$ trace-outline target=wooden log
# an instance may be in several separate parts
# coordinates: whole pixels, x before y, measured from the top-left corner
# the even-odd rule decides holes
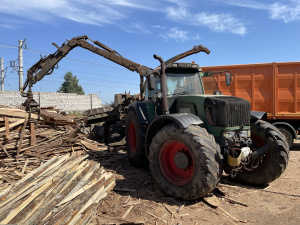
[[[5,219],[0,222],[2,224],[6,224],[10,223],[11,220],[16,217],[21,210],[22,210],[34,199],[49,186],[51,185],[51,181],[49,181],[47,182],[37,190],[31,194],[31,196],[24,201],[17,209],[14,209],[13,213],[10,213]]]
[[[90,222],[96,213],[98,211],[96,210],[98,205],[94,203],[92,204],[81,214],[81,218],[79,218],[76,222],[76,224],[87,225],[85,224],[90,224]]]
[[[98,151],[99,151],[99,150],[96,145],[94,145],[86,141],[81,140],[83,141],[79,142],[82,144],[87,148],[91,150]]]
[[[81,170],[72,172],[63,179],[52,191],[44,200],[45,204],[41,207],[41,205],[34,215],[30,215],[28,222],[28,224],[37,224],[41,223],[41,221],[46,219],[47,217],[59,202],[74,188],[77,183],[73,180],[80,174],[77,172],[83,172],[82,167]]]
[[[74,120],[71,118],[67,117],[67,116],[56,113],[45,111],[47,110],[41,110],[40,113],[41,116],[44,117],[48,117],[58,122],[64,122],[72,124],[74,123]]]
[[[21,119],[19,118],[10,117],[6,116],[8,117],[10,122],[15,122]],[[5,122],[5,118],[0,116],[0,122]]]
[[[83,122],[79,123],[78,123],[75,129],[69,134],[68,138],[72,138],[80,128],[83,124]]]
[[[128,210],[126,211],[122,217],[122,218],[126,218],[127,216],[130,212],[134,206],[130,206]]]
[[[3,150],[7,156],[7,157],[11,158],[10,154],[8,152],[5,147],[1,144],[1,143],[0,141],[0,146]]]
[[[66,160],[68,157],[67,155],[65,156],[60,158],[56,157],[54,157],[36,170],[31,173],[26,175],[23,179],[18,181],[15,186],[12,186],[11,189],[7,189],[0,193],[0,196],[5,199],[5,202],[1,202],[0,205],[0,209],[4,204],[8,204],[8,202],[15,200],[16,196],[17,196],[24,192],[31,187],[30,186],[29,184],[34,185],[36,185],[39,180],[40,179],[36,179],[43,176],[41,175],[44,174],[48,171],[52,169],[54,167],[60,164],[62,160]],[[7,193],[10,192],[9,194]]]
[[[21,119],[13,123],[9,124],[8,128],[7,126],[0,128],[0,132],[6,131],[6,129],[10,129],[19,125],[23,123],[24,121],[24,119]]]
[[[29,159],[27,157],[26,160],[24,164],[23,168],[21,172],[22,173],[24,174],[25,171],[28,163],[29,161]]]
[[[29,113],[25,112],[27,111],[17,109],[1,108],[0,109],[0,115],[4,116],[15,117],[25,118],[27,115],[27,118]],[[31,114],[31,118],[34,119],[38,119],[38,115],[34,114]]]
[[[27,123],[27,121],[28,119],[26,115],[24,122],[20,135],[20,139],[18,148],[17,153],[17,160],[18,160],[20,152],[22,145],[23,138],[25,130]]]
[[[35,129],[35,125],[32,121],[30,124],[30,128],[31,140],[31,146],[33,146],[37,144],[36,135]]]
[[[4,117],[5,122],[5,126],[6,130],[5,128],[6,132],[6,139],[9,139],[9,129],[10,131],[9,124],[9,117]]]
[[[91,188],[86,192],[85,193],[89,194],[89,191],[93,191],[93,193],[90,193],[89,196],[85,196],[89,198],[87,199],[83,199],[82,201],[84,204],[80,206],[79,210],[73,218],[69,221],[68,220],[68,224],[72,225],[73,224],[77,224],[76,222],[80,217],[81,213],[87,209],[92,203],[99,203],[100,200],[107,195],[107,191],[111,190],[115,184],[114,179],[115,178],[109,178],[108,180],[104,181],[104,179],[100,180],[94,187],[96,188]]]
[[[33,204],[34,208],[31,208],[31,210],[28,209],[27,217],[26,218],[28,219],[32,217],[36,217],[38,220],[39,216],[38,215],[42,212],[46,214],[47,212],[51,212],[54,208],[55,207],[53,202],[57,201],[57,199],[62,198],[67,194],[64,193],[66,193],[73,188],[76,184],[75,180],[78,178],[80,179],[89,168],[84,168],[84,164],[82,168],[77,171],[77,173],[75,169],[73,172],[59,180],[59,182],[63,182],[65,184],[64,185],[61,190],[61,188],[60,184],[54,185],[52,189],[50,194],[53,195],[53,193],[57,193],[56,197],[52,198],[49,202],[49,198],[48,195],[45,195],[45,198],[41,199],[35,204]],[[37,220],[35,220],[34,224],[37,224]],[[39,209],[44,208],[43,211]]]

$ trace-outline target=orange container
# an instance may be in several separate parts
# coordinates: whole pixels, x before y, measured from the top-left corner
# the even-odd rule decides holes
[[[231,86],[226,86],[224,74],[215,75],[219,87],[223,94],[235,96],[248,100],[250,102],[252,111],[263,111],[267,113],[267,117],[270,122],[273,123],[280,121],[281,126],[285,126],[284,122],[286,122],[288,127],[293,127],[295,131],[298,131],[300,126],[300,62],[289,62],[277,63],[272,63],[254,64],[234,65],[218,66],[202,67],[203,71],[232,71],[232,79]]]

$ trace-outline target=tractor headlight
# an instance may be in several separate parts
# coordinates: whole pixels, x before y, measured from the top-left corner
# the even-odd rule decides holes
[[[240,137],[250,137],[251,135],[251,134],[250,130],[243,130],[239,132]]]
[[[229,130],[225,131],[223,131],[222,134],[222,136],[226,139],[234,138],[235,136],[235,131]]]

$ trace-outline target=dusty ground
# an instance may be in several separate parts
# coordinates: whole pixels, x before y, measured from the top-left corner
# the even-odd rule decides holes
[[[100,162],[105,169],[114,173],[117,183],[115,188],[101,205],[97,213],[92,221],[92,224],[202,224],[234,224],[238,223],[259,224],[300,224],[300,188],[299,184],[300,176],[300,141],[296,142],[290,151],[290,158],[288,167],[281,177],[272,183],[268,187],[260,188],[255,188],[241,185],[230,180],[227,176],[223,176],[221,180],[213,194],[220,201],[220,207],[216,208],[211,207],[202,199],[195,201],[183,201],[167,196],[162,192],[153,184],[149,169],[139,169],[135,168],[128,162],[125,150],[112,151],[109,158],[103,159]]]

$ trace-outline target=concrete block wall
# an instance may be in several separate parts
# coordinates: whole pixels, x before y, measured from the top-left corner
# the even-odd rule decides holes
[[[33,96],[35,100],[39,103],[41,107],[51,106],[55,106],[62,111],[67,112],[82,112],[89,109],[94,108],[98,108],[102,106],[101,101],[98,95],[94,94],[88,95],[79,95],[75,93],[68,93],[46,92],[33,92]],[[27,99],[20,96],[20,92],[16,91],[0,91],[0,105],[13,106],[17,106],[23,103]]]

